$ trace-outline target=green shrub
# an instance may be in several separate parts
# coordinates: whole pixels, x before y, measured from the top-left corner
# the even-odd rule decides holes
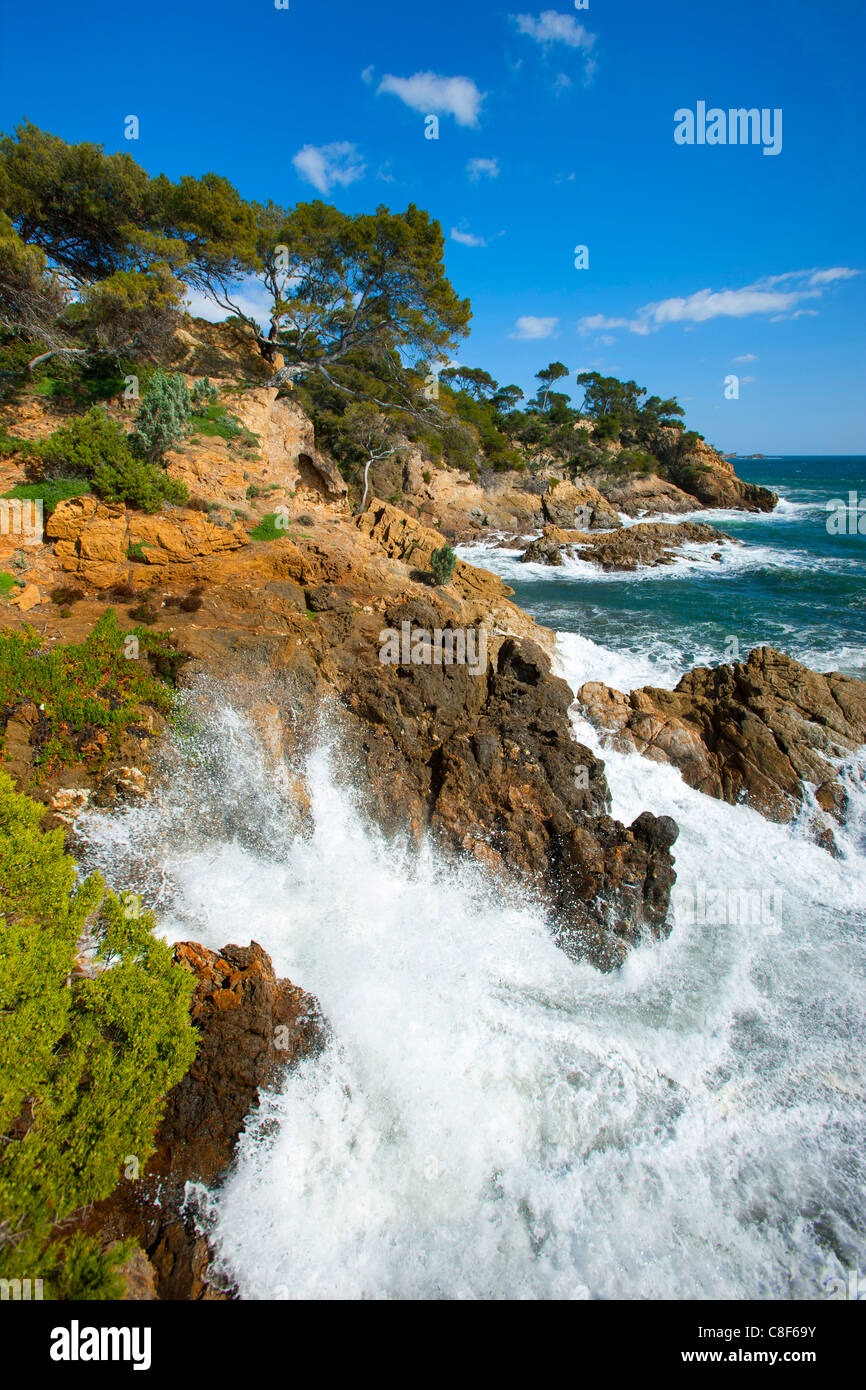
[[[0,771],[0,878],[4,891],[0,931],[0,1048],[4,1061],[0,1083],[0,1278],[42,1278],[47,1298],[112,1298],[120,1295],[115,1267],[129,1252],[124,1246],[104,1256],[96,1239],[63,1231],[74,1212],[109,1195],[133,1155],[142,1170],[153,1149],[153,1135],[167,1093],[189,1069],[197,1047],[188,1011],[195,978],[172,962],[171,949],[154,935],[154,919],[127,895],[121,903],[96,874],[77,884],[77,864],[65,853],[63,831],[41,832],[45,807],[16,792],[9,776]],[[88,958],[86,971],[78,970],[85,945]]]
[[[447,544],[432,552],[430,559],[430,568],[436,585],[446,585],[451,581],[456,567],[457,558],[452,548]]]
[[[66,765],[79,760],[81,740],[102,729],[109,734],[102,755],[103,763],[113,756],[124,732],[141,720],[141,704],[148,704],[167,717],[174,707],[171,694],[140,661],[127,658],[126,634],[119,628],[113,609],[108,609],[83,643],[42,649],[39,636],[30,626],[21,631],[0,630],[0,705],[13,709],[30,700],[40,707],[39,744],[33,762],[38,766]],[[151,658],[174,646],[167,637],[136,629],[133,634],[138,640],[140,652]]]
[[[42,461],[42,478],[81,478],[90,479],[99,465],[114,465],[122,463],[130,457],[130,446],[126,434],[105,412],[100,406],[94,406],[84,414],[75,417],[37,445],[36,452]]]
[[[163,457],[167,450],[176,446],[187,435],[191,413],[191,397],[181,373],[168,374],[158,369],[152,377],[142,398],[136,421],[137,438],[147,459],[152,462]]]
[[[159,510],[164,501],[181,506],[188,500],[188,489],[182,481],[170,478],[162,468],[130,453],[126,457],[110,464],[106,463],[96,468],[92,480],[93,490],[106,501],[123,502],[130,506],[151,514]]]
[[[167,477],[163,470],[137,453],[121,427],[97,405],[84,414],[75,417],[34,448],[40,461],[42,478],[28,493],[16,488],[16,495],[44,496],[48,513],[64,498],[92,491],[107,501],[122,502],[150,513],[157,511],[165,500],[179,505],[186,501],[188,493],[184,484]]]
[[[253,448],[260,442],[258,436],[245,429],[223,405],[210,405],[200,412],[190,416],[190,427],[197,436],[212,437],[219,437],[229,442],[238,441],[246,448]]]
[[[210,382],[208,376],[195,381],[191,394],[191,407],[193,414],[199,415],[204,413],[206,409],[216,401],[219,395],[219,389]]]
[[[129,609],[129,616],[137,622],[147,625],[153,625],[158,619],[159,614],[157,609],[152,605],[145,603],[141,603],[136,606]]]
[[[287,519],[284,513],[269,513],[253,528],[248,533],[251,539],[255,541],[270,541],[286,536],[287,532]]]

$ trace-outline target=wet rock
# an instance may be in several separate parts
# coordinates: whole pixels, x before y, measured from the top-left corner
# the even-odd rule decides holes
[[[610,747],[636,750],[651,759],[678,767],[688,785],[732,804],[743,801],[772,820],[785,823],[794,819],[803,804],[805,784],[815,787],[818,806],[837,821],[844,817],[847,797],[832,761],[848,757],[866,741],[866,683],[836,673],[818,674],[771,647],[752,650],[747,661],[713,668],[698,668],[686,674],[673,691],[645,687],[626,695],[593,681],[578,691],[578,701]]]
[[[680,523],[643,523],[611,533],[593,535],[546,526],[540,538],[532,542],[522,556],[522,560],[558,565],[563,563],[563,554],[573,554],[600,566],[605,571],[631,571],[638,568],[672,564],[681,556],[683,545],[696,543],[706,544],[729,538],[715,527],[705,523],[684,522]]]
[[[137,1240],[155,1274],[156,1289],[159,1299],[197,1299],[227,1296],[209,1282],[207,1239],[183,1201],[186,1182],[217,1183],[227,1172],[240,1136],[262,1090],[277,1083],[287,1067],[322,1046],[326,1030],[315,1000],[286,979],[277,979],[270,958],[255,941],[248,947],[230,945],[217,952],[191,941],[174,946],[174,959],[197,977],[190,1013],[199,1035],[198,1055],[184,1078],[170,1091],[156,1137],[156,1151],[137,1180],[124,1179],[112,1195],[93,1209],[87,1225],[102,1232],[105,1242],[130,1236]]]

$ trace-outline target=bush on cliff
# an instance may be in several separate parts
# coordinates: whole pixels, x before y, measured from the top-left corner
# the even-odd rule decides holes
[[[82,644],[59,645],[46,650],[34,628],[0,630],[0,708],[8,712],[30,701],[39,707],[38,745],[33,757],[34,765],[48,767],[66,765],[80,760],[82,746],[91,742],[102,751],[103,760],[112,757],[124,732],[141,724],[145,704],[167,717],[173,710],[172,693],[139,661],[128,657],[130,637],[157,671],[177,653],[169,637],[137,629],[128,634],[119,628],[113,609],[108,609]]]
[[[126,1250],[104,1257],[95,1239],[69,1233],[70,1219],[80,1208],[108,1196],[122,1175],[138,1176],[153,1149],[153,1136],[165,1096],[187,1071],[196,1053],[195,1034],[188,1015],[193,977],[173,964],[170,949],[154,935],[154,921],[129,894],[122,903],[95,875],[77,883],[77,866],[65,852],[63,831],[42,832],[43,806],[16,792],[9,775],[0,772],[0,881],[4,887],[0,929],[0,1050],[4,1059],[0,1089],[0,1279],[43,1279],[45,1296],[57,1298],[112,1298],[119,1292],[113,1267]]]
[[[143,452],[150,463],[162,458],[169,449],[177,445],[187,435],[192,408],[192,399],[181,373],[166,373],[160,370],[153,374],[142,400],[136,419],[137,437]]]
[[[452,548],[446,544],[432,552],[430,560],[430,568],[436,585],[445,585],[451,582],[456,566],[457,558]]]
[[[98,495],[109,501],[123,502],[132,507],[152,513],[158,510],[164,501],[180,505],[187,500],[188,492],[183,482],[169,478],[163,469],[146,460],[137,453],[122,429],[97,405],[82,415],[74,417],[31,451],[39,461],[38,469],[43,479],[50,481],[84,479]]]

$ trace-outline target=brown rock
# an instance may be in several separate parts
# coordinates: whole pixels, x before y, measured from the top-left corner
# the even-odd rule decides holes
[[[555,485],[552,481],[542,499],[542,507],[545,518],[553,526],[563,528],[577,528],[582,531],[601,529],[620,529],[622,523],[618,513],[596,488],[590,485],[578,486],[563,482]]]
[[[21,612],[26,612],[37,606],[42,601],[40,591],[36,585],[31,583],[27,585],[16,594],[10,597],[9,602],[12,606],[18,607]]]
[[[642,523],[611,533],[592,535],[545,526],[541,537],[530,543],[522,557],[523,561],[559,565],[563,563],[563,553],[573,553],[588,561],[599,564],[604,571],[629,571],[645,566],[649,567],[672,564],[677,559],[683,545],[690,543],[717,544],[720,539],[728,539],[724,533],[705,523],[685,522],[681,523]]]
[[[866,684],[837,673],[818,674],[770,647],[752,650],[746,663],[696,669],[683,676],[674,691],[646,687],[625,695],[593,681],[582,686],[577,699],[610,746],[636,750],[649,758],[678,767],[688,785],[732,804],[743,800],[773,821],[789,822],[802,806],[805,782],[816,787],[819,806],[838,821],[845,814],[846,798],[831,760],[847,757],[866,741]]]
[[[200,1037],[198,1054],[188,1073],[169,1094],[156,1139],[157,1147],[142,1176],[134,1181],[124,1179],[112,1195],[94,1208],[84,1225],[102,1231],[105,1241],[131,1236],[139,1242],[155,1275],[159,1299],[200,1299],[226,1296],[208,1282],[209,1254],[206,1237],[183,1209],[185,1183],[193,1180],[213,1185],[225,1174],[248,1116],[255,1106],[261,1089],[277,1083],[285,1068],[321,1045],[326,1031],[315,1001],[287,980],[277,980],[270,959],[255,941],[246,947],[229,945],[218,953],[191,941],[174,947],[174,957],[197,977],[190,1012]]]

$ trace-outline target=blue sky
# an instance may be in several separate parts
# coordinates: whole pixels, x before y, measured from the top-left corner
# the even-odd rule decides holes
[[[417,202],[440,220],[447,239],[446,262],[454,287],[473,302],[472,330],[459,359],[531,390],[535,371],[555,359],[583,368],[634,379],[654,393],[679,396],[689,424],[725,450],[773,453],[866,453],[864,370],[863,8],[859,0],[734,0],[711,6],[688,1],[589,0],[588,6],[518,0],[511,6],[443,0],[418,6],[294,0],[282,11],[271,0],[119,6],[92,0],[83,8],[50,0],[4,16],[0,65],[0,128],[10,130],[23,116],[71,141],[90,140],[130,152],[153,173],[225,173],[246,197],[292,203],[321,195],[350,212]],[[782,109],[782,151],[766,156],[761,145],[681,145],[674,142],[675,111],[708,107]],[[124,140],[124,118],[138,115],[140,139]],[[425,139],[425,116],[439,116],[439,140]],[[739,376],[739,399],[724,398],[727,375]],[[577,245],[589,247],[589,269],[574,267]]]

